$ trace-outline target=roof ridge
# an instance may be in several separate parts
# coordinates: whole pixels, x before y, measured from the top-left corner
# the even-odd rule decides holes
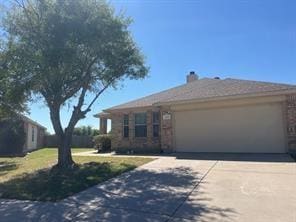
[[[271,84],[278,85],[283,85],[296,87],[296,84],[280,83],[275,82],[271,82],[259,80],[242,79],[233,78],[227,78],[224,80],[232,80],[241,81],[245,81],[257,83]]]
[[[203,78],[202,79],[190,82],[184,85],[192,84],[192,86],[194,82],[196,85],[197,81],[203,80],[214,80],[215,82],[218,81],[224,81],[220,79],[219,79]],[[177,95],[172,96],[166,99],[169,100],[173,98],[181,95],[185,95],[191,92],[193,92],[194,89],[191,90]],[[204,88],[214,84],[216,84],[212,81],[210,82],[209,83],[209,84],[204,85],[200,88]],[[163,101],[158,101],[161,102],[165,102]]]

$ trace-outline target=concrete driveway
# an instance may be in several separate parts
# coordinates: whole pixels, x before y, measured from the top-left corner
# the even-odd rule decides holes
[[[217,155],[201,154],[179,154],[175,156],[161,157],[135,170],[103,183],[57,203],[45,203],[25,201],[0,200],[0,221],[124,221],[128,222],[149,221],[179,221],[189,222],[194,221],[256,221],[265,222],[275,221],[296,222],[296,164],[288,155],[231,155],[221,154]]]

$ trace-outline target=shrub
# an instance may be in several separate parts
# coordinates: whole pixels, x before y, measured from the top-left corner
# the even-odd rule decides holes
[[[94,137],[94,148],[100,152],[110,152],[111,150],[111,136],[107,134],[101,134],[103,135],[98,135]]]
[[[23,121],[20,119],[16,117],[12,118],[7,118],[0,120],[0,154],[3,155],[9,155],[22,154],[25,141],[25,135]]]

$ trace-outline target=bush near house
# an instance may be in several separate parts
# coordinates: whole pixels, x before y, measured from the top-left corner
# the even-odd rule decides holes
[[[107,134],[103,134],[101,135],[95,136],[94,139],[94,148],[100,152],[110,152],[111,150],[111,135]]]
[[[25,141],[25,135],[23,121],[20,119],[16,117],[12,117],[10,118],[5,118],[1,120],[0,121],[0,155],[19,155],[23,153],[23,149]]]

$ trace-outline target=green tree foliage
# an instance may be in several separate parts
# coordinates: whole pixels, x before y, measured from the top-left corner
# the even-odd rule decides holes
[[[3,43],[0,47],[0,119],[9,116],[13,115],[17,113],[20,113],[26,110],[26,102],[29,97],[29,93],[28,88],[29,82],[24,79],[20,73],[10,72],[9,73],[8,68],[11,64],[10,63],[13,59],[12,55],[6,52],[14,49],[4,49]],[[6,46],[9,47],[11,46]]]
[[[144,78],[147,74],[148,70],[144,63],[143,56],[133,40],[129,27],[131,20],[122,14],[117,14],[108,2],[97,0],[15,0],[4,19],[4,25],[3,29],[6,33],[7,39],[2,54],[10,58],[4,68],[8,74],[9,78],[14,75],[21,76],[21,80],[30,83],[24,85],[29,86],[30,92],[42,97],[49,110],[52,124],[59,141],[58,166],[63,167],[68,167],[73,165],[70,146],[74,128],[78,121],[83,119],[100,96],[108,87],[114,87],[125,78],[135,79]],[[67,104],[74,104],[69,122],[64,129],[61,123],[60,109]]]

